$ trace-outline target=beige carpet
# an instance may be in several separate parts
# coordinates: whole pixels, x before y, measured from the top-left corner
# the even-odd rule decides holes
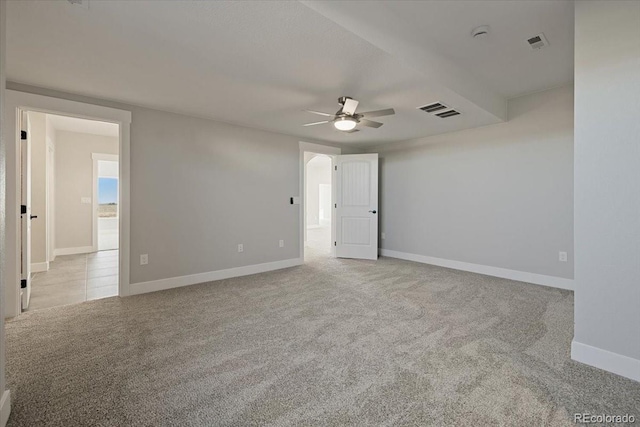
[[[571,425],[573,412],[640,415],[640,384],[575,362],[568,357],[573,327],[573,293],[559,290],[387,258],[374,261],[336,260],[316,255],[307,266],[122,299],[112,298],[27,313],[7,324],[8,375],[14,404],[9,426],[112,426],[387,425]]]

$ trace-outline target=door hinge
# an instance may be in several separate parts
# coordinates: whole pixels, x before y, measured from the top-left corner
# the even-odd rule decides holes
[[[21,130],[21,140],[27,140],[27,131]]]
[[[333,170],[337,171],[337,165],[333,167],[336,168]]]
[[[338,209],[337,208],[337,204],[338,203],[334,204],[334,208]]]
[[[25,279],[21,279],[20,285],[21,283],[21,289],[23,289],[27,287],[27,280]]]
[[[20,211],[21,215],[28,213],[27,212],[27,206],[25,205],[21,205],[21,213]]]
[[[337,246],[337,242],[335,240],[334,242],[334,246]]]

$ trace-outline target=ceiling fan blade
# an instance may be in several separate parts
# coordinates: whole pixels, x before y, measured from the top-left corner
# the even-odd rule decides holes
[[[342,109],[342,112],[347,114],[350,115],[354,115],[359,102],[353,99],[346,99]]]
[[[370,127],[377,128],[381,127],[384,124],[382,123],[365,119],[360,119],[359,124]]]
[[[312,126],[316,125],[329,123],[331,121],[319,121],[321,122],[316,122],[304,124],[303,126]]]
[[[383,116],[394,115],[396,111],[392,108],[388,108],[390,109],[387,109],[372,111],[362,113],[358,113],[364,117],[378,117]]]
[[[332,117],[335,115],[333,114],[332,114],[321,112],[310,110],[304,110],[304,111],[315,114],[328,117]]]
[[[352,133],[360,131],[357,129],[353,129],[349,131],[344,131],[344,133]]]

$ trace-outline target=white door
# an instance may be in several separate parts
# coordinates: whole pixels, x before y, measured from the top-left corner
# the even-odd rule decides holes
[[[336,208],[336,256],[344,258],[377,259],[378,253],[378,153],[374,154],[364,154],[336,156]]]
[[[30,247],[31,239],[31,146],[30,141],[31,131],[27,112],[22,113],[20,148],[21,156],[20,168],[21,180],[21,266],[21,299],[22,309],[25,310],[29,305],[31,290],[31,249]]]

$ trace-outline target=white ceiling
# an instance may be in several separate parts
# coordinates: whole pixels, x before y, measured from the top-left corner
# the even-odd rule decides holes
[[[65,131],[90,134],[103,136],[118,137],[119,135],[119,127],[117,124],[105,122],[51,114],[47,114],[47,118],[54,129],[61,131]]]
[[[469,2],[311,2],[263,1],[224,2],[91,1],[88,9],[60,0],[46,2],[25,0],[8,2],[7,75],[11,81],[208,118],[314,139],[364,146],[403,140],[501,122],[506,116],[504,108],[506,98],[570,82],[572,77],[573,5],[569,1]],[[320,119],[303,109],[336,112],[338,96],[352,96],[360,101],[359,111],[393,107],[398,114],[380,119],[384,126],[346,135],[326,125],[305,128],[300,125]],[[438,119],[415,109],[432,101],[444,101],[464,113],[452,119]],[[538,52],[530,51],[523,40],[544,30],[552,45]],[[484,24],[492,26],[491,37],[479,43],[468,35],[473,27]]]

